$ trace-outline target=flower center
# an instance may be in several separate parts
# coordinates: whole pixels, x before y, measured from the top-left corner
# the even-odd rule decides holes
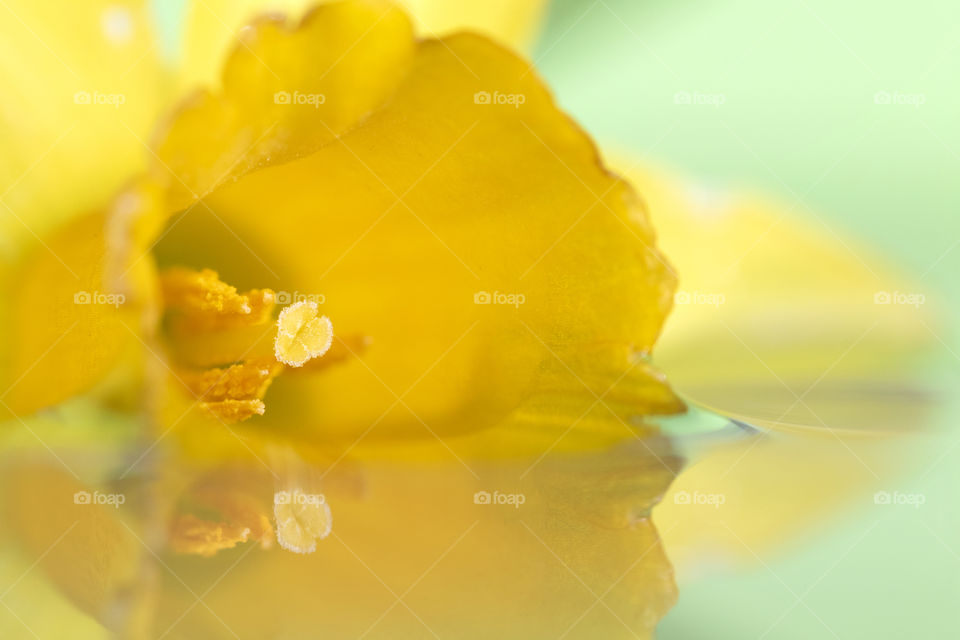
[[[160,280],[164,303],[164,330],[167,348],[176,376],[207,412],[225,423],[235,423],[265,412],[263,397],[275,377],[288,367],[299,367],[327,353],[333,342],[333,328],[329,319],[320,315],[317,302],[301,301],[283,308],[275,322],[276,295],[270,289],[259,289],[242,292],[220,280],[217,273],[207,269],[199,271],[172,266],[162,271]]]

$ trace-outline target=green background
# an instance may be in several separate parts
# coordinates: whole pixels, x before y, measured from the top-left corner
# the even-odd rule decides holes
[[[759,190],[782,200],[785,207],[822,225],[825,233],[866,241],[911,275],[927,298],[956,318],[960,300],[957,275],[960,264],[960,110],[960,3],[930,0],[903,3],[840,3],[823,0],[772,2],[745,0],[669,2],[626,0],[557,0],[532,57],[561,102],[604,147],[626,148],[709,185]],[[660,640],[695,638],[960,638],[960,430],[956,429],[958,379],[960,344],[953,320],[940,333],[943,365],[929,372],[950,403],[935,419],[933,440],[898,489],[923,494],[927,501],[920,509],[854,506],[822,534],[802,541],[759,566],[747,567],[681,584],[679,604],[660,626]],[[676,105],[675,93],[722,94],[721,106]],[[919,104],[876,104],[875,95],[880,92],[918,97]]]

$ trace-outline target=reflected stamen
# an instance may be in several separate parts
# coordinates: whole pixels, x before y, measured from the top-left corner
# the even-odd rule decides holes
[[[274,496],[274,506],[277,540],[284,549],[298,553],[312,553],[316,548],[316,541],[327,537],[332,529],[332,516],[330,508],[322,494],[309,494],[298,488],[291,490],[277,491]]]

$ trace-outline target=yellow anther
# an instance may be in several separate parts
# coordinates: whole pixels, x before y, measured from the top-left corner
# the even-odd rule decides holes
[[[197,271],[180,267],[171,267],[161,271],[161,285],[166,309],[171,315],[171,328],[179,334],[188,334],[199,331],[217,331],[230,328],[254,326],[269,322],[275,302],[275,294],[269,289],[255,290],[239,293],[236,288],[221,281],[217,273],[208,269]]]
[[[243,421],[255,415],[263,415],[265,408],[262,399],[274,377],[283,369],[283,365],[271,359],[264,359],[251,360],[225,368],[214,368],[202,370],[181,369],[178,374],[180,381],[184,383],[200,402],[201,407],[225,423],[230,424]]]
[[[333,330],[330,320],[325,316],[319,316],[318,303],[311,301],[301,301],[284,308],[280,314],[277,325],[277,334],[275,342],[275,355],[277,360],[293,367],[299,367],[314,358],[325,354],[332,344]]]
[[[254,398],[247,400],[234,400],[230,399],[221,401],[211,402],[201,402],[200,407],[205,411],[227,425],[242,422],[256,415],[263,415],[265,411],[265,405],[262,400]]]

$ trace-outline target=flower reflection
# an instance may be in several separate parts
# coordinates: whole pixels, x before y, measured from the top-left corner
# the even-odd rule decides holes
[[[104,477],[94,491],[125,496],[121,505],[74,501],[75,492],[91,490],[59,466],[42,463],[5,464],[6,527],[38,558],[39,565],[75,604],[126,637],[352,637],[503,637],[646,637],[675,599],[674,577],[649,515],[679,468],[679,461],[662,438],[636,439],[625,427],[621,442],[587,453],[534,450],[511,459],[497,459],[477,453],[503,445],[515,437],[509,430],[496,429],[451,443],[391,444],[389,454],[362,460],[306,460],[292,450],[270,445],[270,456],[207,465],[178,455],[150,460],[148,472]],[[315,552],[305,555],[284,550],[284,523],[273,515],[275,506],[286,502],[332,516],[332,526],[314,541]],[[104,469],[121,469],[135,452],[124,450],[101,460]]]

